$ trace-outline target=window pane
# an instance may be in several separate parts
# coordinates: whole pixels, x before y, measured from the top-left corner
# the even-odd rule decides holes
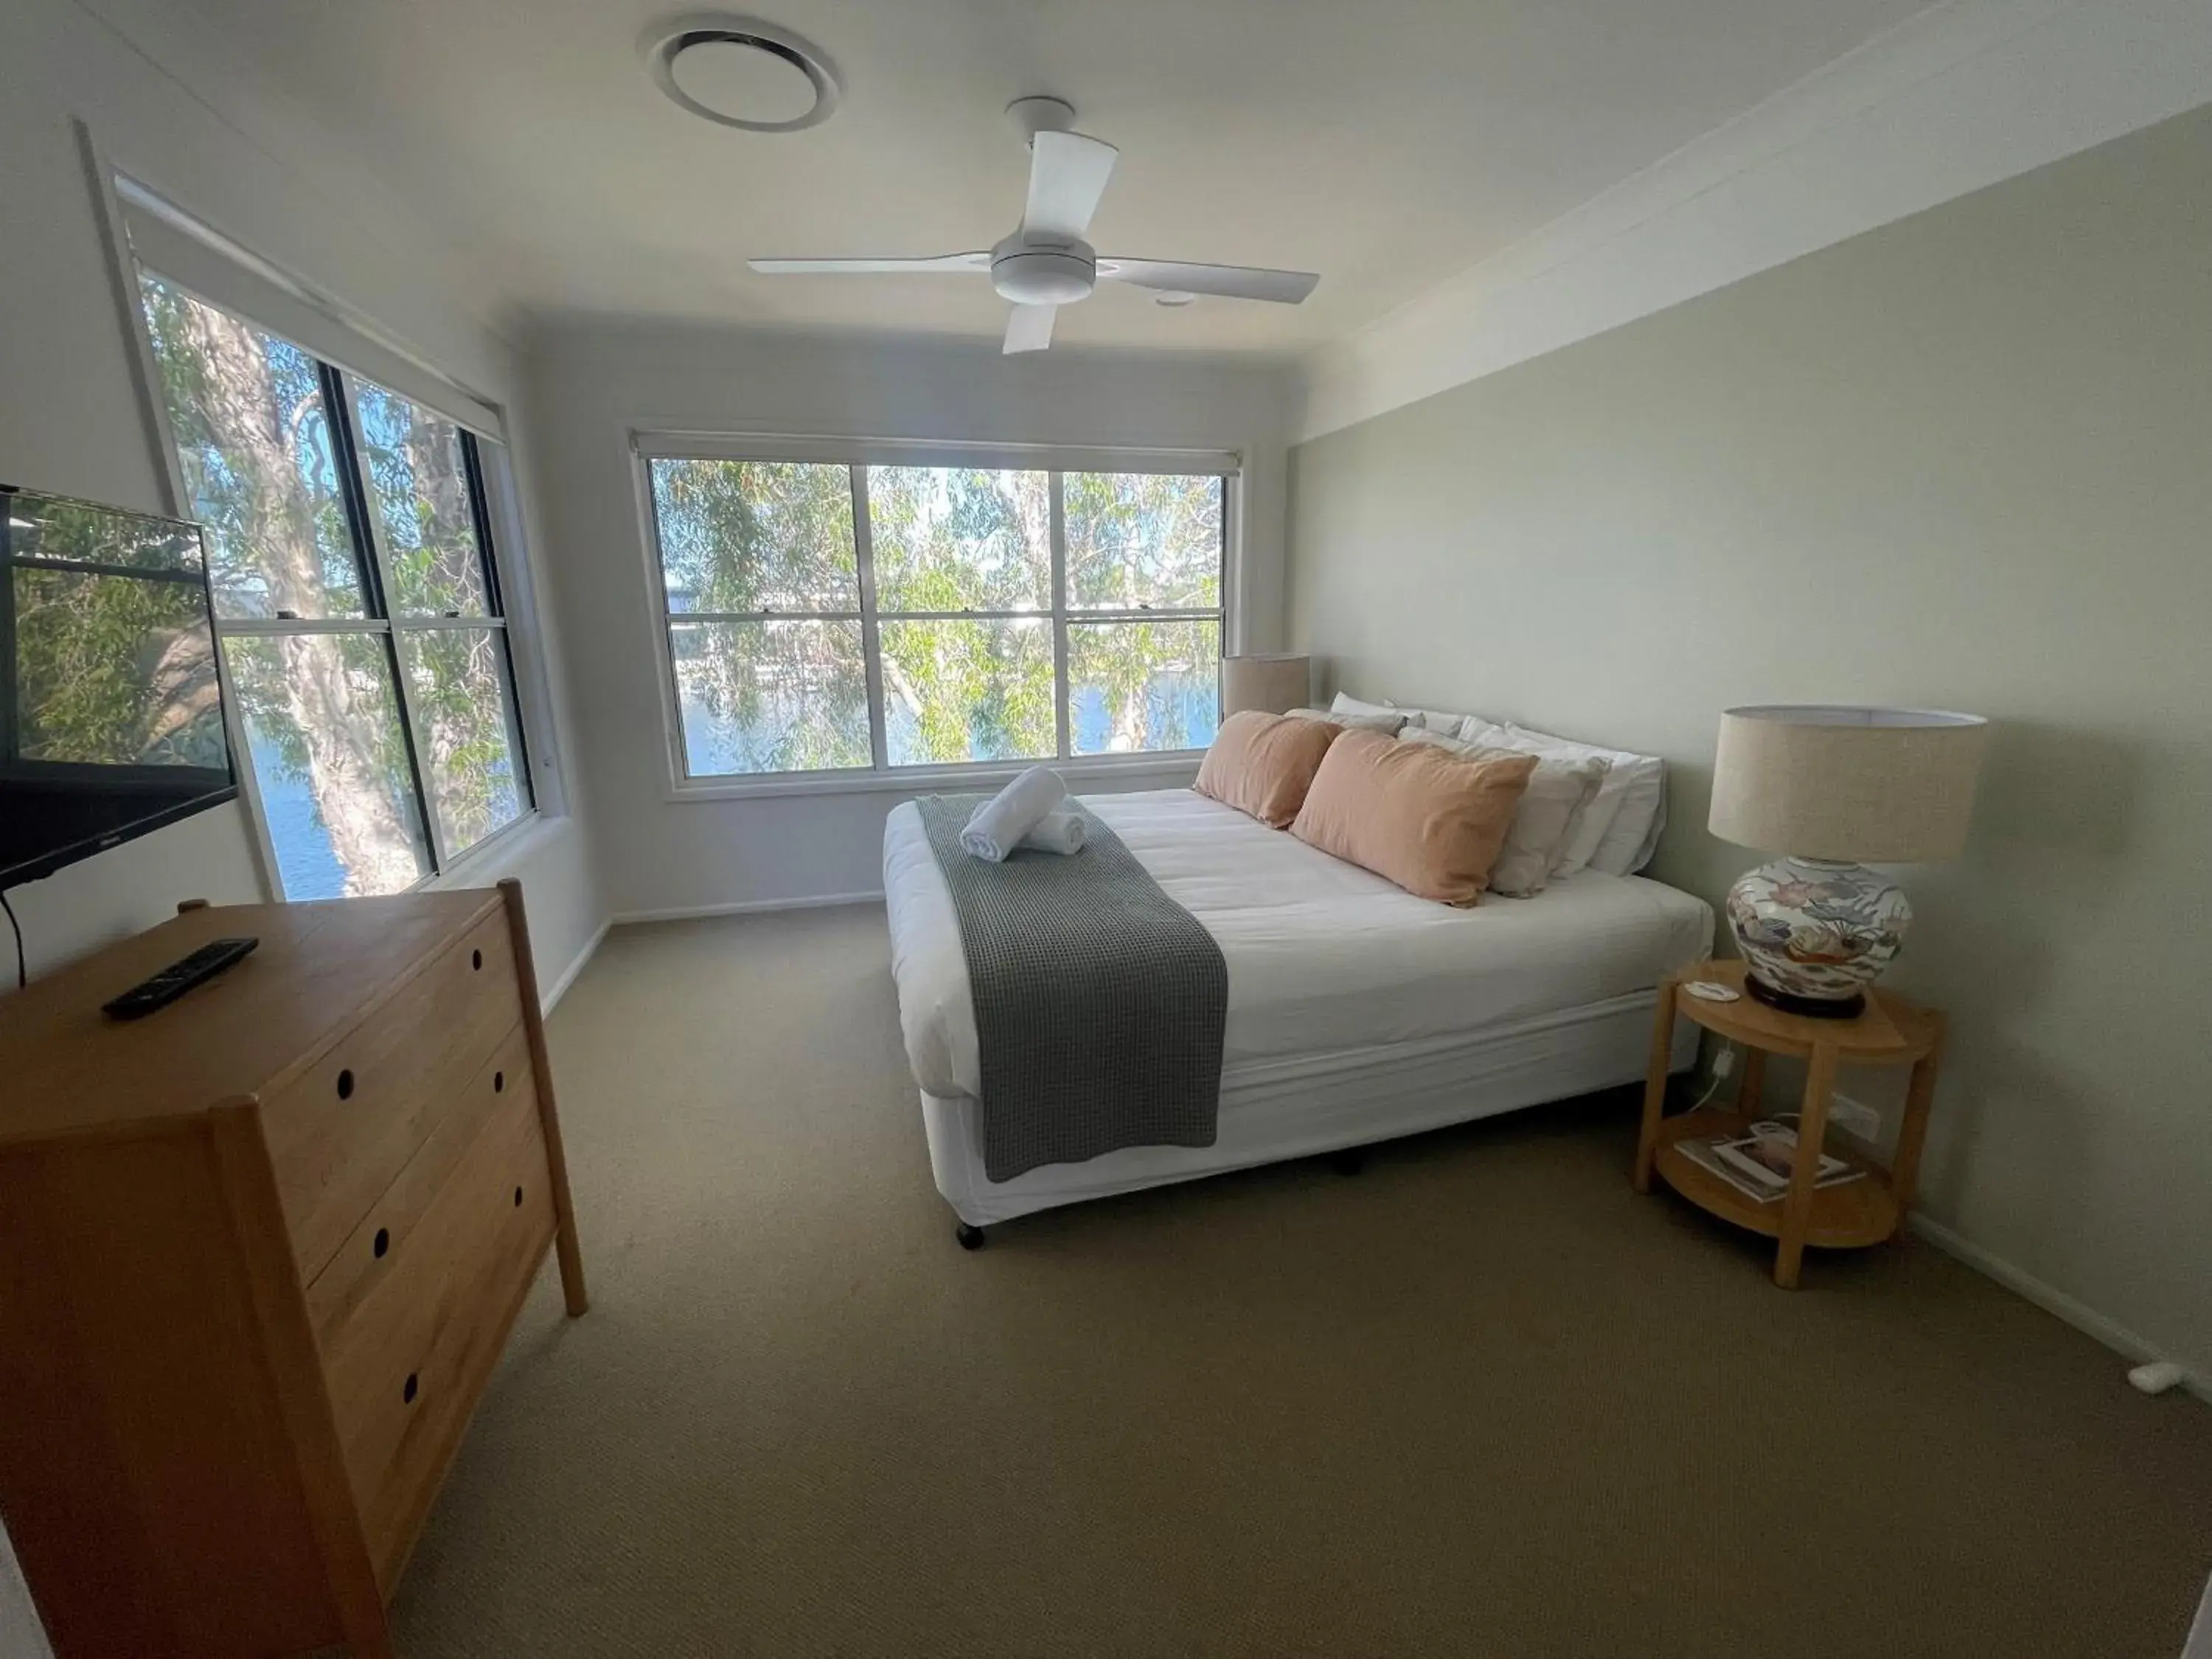
[[[1210,744],[1218,723],[1219,624],[1216,620],[1075,623],[1069,626],[1069,696],[1071,748],[1077,754],[1200,749]]]
[[[390,893],[404,889],[430,872],[430,862],[396,708],[385,638],[368,632],[228,637],[222,645],[238,698],[259,793],[288,900]]]
[[[880,625],[888,760],[894,766],[1054,757],[1057,752],[1053,633],[1048,618],[1012,621],[884,622]]]
[[[872,759],[861,629],[858,622],[776,622],[763,623],[676,623],[670,629],[688,776],[869,767]]]
[[[1214,477],[1136,474],[1067,473],[1062,481],[1070,608],[1133,610],[1141,608],[1218,609],[1220,605],[1225,480]]]
[[[16,681],[15,738],[21,758],[31,761],[116,765],[177,765],[220,769],[228,765],[219,690],[205,602],[198,584],[20,568],[12,572]]]
[[[881,611],[1047,611],[1051,604],[1048,475],[1042,471],[1000,471],[933,467],[870,466],[867,476],[870,523],[878,606]]]
[[[427,781],[448,860],[520,816],[526,808],[516,757],[519,754],[505,635],[500,629],[400,629],[397,640],[415,728],[417,760],[427,769]]]
[[[5,548],[12,556],[153,570],[198,571],[201,565],[200,536],[190,526],[173,520],[50,497],[9,494],[0,496],[9,508]]]
[[[364,480],[376,516],[388,580],[387,605],[393,615],[484,615],[489,609],[463,457],[460,430],[454,423],[370,382],[353,381],[361,427],[357,437]]]
[[[858,611],[859,602],[849,469],[842,465],[712,460],[658,460],[650,463],[658,538],[670,612]]]
[[[329,422],[315,361],[297,349],[148,276],[141,281],[144,307],[192,516],[205,525],[216,611],[225,617],[338,617],[363,616],[362,583],[337,483]]]

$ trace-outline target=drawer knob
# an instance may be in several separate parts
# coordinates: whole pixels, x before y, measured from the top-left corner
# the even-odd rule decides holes
[[[495,1093],[503,1091],[504,1085],[504,1075],[503,1071],[495,1071],[493,1081],[494,1089]]]
[[[386,1255],[390,1245],[388,1229],[380,1228],[374,1237],[373,1243],[373,1251],[374,1257],[380,1259]]]
[[[418,1391],[418,1374],[410,1373],[406,1378],[403,1386],[403,1402],[410,1404],[416,1400]]]
[[[341,1100],[350,1099],[355,1089],[355,1077],[349,1067],[340,1070],[336,1080],[336,1091]]]
[[[480,948],[471,951],[471,960],[472,970],[480,970],[483,964],[483,955]]]
[[[513,1197],[514,1206],[520,1207],[523,1202],[524,1195],[524,1190],[520,1185],[514,1189]]]

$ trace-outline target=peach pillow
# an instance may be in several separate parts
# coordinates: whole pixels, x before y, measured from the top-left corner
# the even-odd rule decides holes
[[[1243,710],[1224,720],[1203,761],[1194,787],[1197,791],[1279,829],[1288,827],[1297,815],[1324,756],[1343,728],[1328,721]]]
[[[1474,905],[1484,890],[1537,762],[1535,756],[1517,754],[1476,759],[1369,732],[1352,731],[1329,746],[1291,830],[1293,835],[1322,850],[1370,870],[1419,896],[1457,906]]]

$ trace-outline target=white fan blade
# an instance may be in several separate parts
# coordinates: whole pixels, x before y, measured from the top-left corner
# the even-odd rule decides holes
[[[1002,353],[1006,355],[1045,349],[1049,345],[1057,306],[1046,304],[1018,304],[1011,307]]]
[[[1023,232],[1065,240],[1083,239],[1115,167],[1119,150],[1104,142],[1069,131],[1039,131],[1031,141],[1032,161]]]
[[[1292,304],[1299,303],[1313,291],[1321,278],[1315,273],[1178,262],[1101,257],[1097,263],[1097,274],[1146,288]]]
[[[746,262],[754,272],[770,275],[886,274],[988,271],[992,257],[987,251],[923,258],[755,258]]]

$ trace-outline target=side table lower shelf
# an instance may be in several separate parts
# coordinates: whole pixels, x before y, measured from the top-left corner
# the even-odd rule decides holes
[[[1696,1163],[1680,1150],[1680,1140],[1744,1133],[1753,1119],[1734,1110],[1706,1107],[1663,1121],[1653,1169],[1676,1192],[1713,1215],[1747,1229],[1778,1239],[1783,1231],[1784,1200],[1759,1202]],[[1895,1233],[1902,1215],[1884,1170],[1849,1159],[1865,1171],[1858,1178],[1814,1190],[1803,1243],[1821,1248],[1857,1248],[1881,1243]]]

